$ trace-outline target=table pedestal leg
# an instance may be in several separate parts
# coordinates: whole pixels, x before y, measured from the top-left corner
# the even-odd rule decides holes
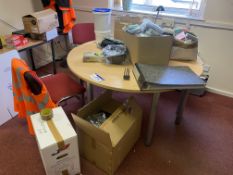
[[[148,146],[150,146],[152,141],[153,131],[154,133],[154,127],[156,115],[158,101],[159,99],[160,93],[154,93],[153,96],[151,107],[150,115],[149,117],[147,129],[147,133],[145,141],[145,145]]]
[[[32,66],[32,70],[36,70],[34,61],[32,49],[29,49],[28,51],[31,62]]]
[[[88,102],[92,101],[94,96],[93,93],[93,85],[92,85],[89,83],[87,83],[87,100]]]
[[[176,113],[176,117],[175,124],[178,125],[179,125],[183,117],[183,113],[186,102],[188,97],[189,91],[190,90],[182,90],[180,99],[177,109]]]
[[[53,72],[55,75],[57,71],[56,70],[56,64],[55,55],[54,46],[54,42],[55,41],[51,40],[51,48],[52,54],[53,68]]]

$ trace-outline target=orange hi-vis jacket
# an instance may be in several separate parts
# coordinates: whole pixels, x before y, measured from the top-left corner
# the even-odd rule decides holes
[[[29,72],[35,73],[34,74],[36,78],[36,72],[32,72],[24,60],[20,59],[14,58],[11,63],[12,63],[12,82],[14,101],[14,108],[15,112],[18,112],[18,117],[21,118],[26,118],[27,120],[29,132],[30,134],[34,135],[34,132],[30,118],[30,115],[37,113],[42,109],[45,108],[52,108],[56,106],[51,99],[47,90],[44,84],[37,78],[38,79],[36,80],[41,82],[42,88],[41,93],[38,95],[34,95],[29,88],[27,82],[26,82],[24,77],[24,73]]]
[[[46,7],[46,8],[50,8],[56,11],[55,5],[57,5],[60,10],[62,11],[63,25],[64,29],[63,27],[63,33],[68,33],[73,27],[75,23],[76,17],[75,11],[74,8],[71,7],[72,5],[72,0],[69,0],[69,5],[70,7],[66,7],[62,6],[57,2],[55,1],[57,0],[50,0],[50,4],[47,6]]]

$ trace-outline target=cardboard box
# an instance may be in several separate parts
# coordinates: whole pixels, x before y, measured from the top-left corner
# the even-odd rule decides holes
[[[198,47],[190,48],[185,48],[173,46],[172,49],[171,55],[171,59],[176,60],[184,60],[186,61],[197,60],[198,51]]]
[[[70,175],[74,175],[80,173],[80,163],[78,145],[77,135],[68,119],[66,115],[61,107],[53,108],[53,119],[46,121],[41,119],[41,117],[39,113],[32,115],[31,118],[32,123],[35,133],[40,153],[46,173],[48,175],[62,175],[66,173]]]
[[[102,170],[109,174],[113,174],[117,169],[126,156],[132,148],[135,143],[138,139],[140,135],[142,114],[142,110],[132,97],[130,98],[123,104],[111,98],[111,93],[105,93],[93,101],[88,104],[78,111],[77,115],[72,114],[74,120],[76,124],[80,140],[80,152],[83,157],[88,160]],[[98,128],[90,123],[84,119],[88,116],[98,113],[98,111],[103,111],[111,113],[110,117],[105,120],[103,124]]]
[[[134,17],[126,16],[122,16],[124,17],[119,17],[115,19],[114,28],[114,38],[121,40],[124,40],[123,32],[122,28],[127,25],[132,24],[137,24],[141,23],[141,18],[139,17]]]
[[[167,65],[169,61],[173,42],[173,37],[171,36],[166,35],[162,36],[150,36],[152,37],[144,36],[140,36],[132,35],[128,33],[123,31],[122,28],[126,25],[139,23],[140,25],[140,18],[136,17],[124,17],[126,18],[121,18],[116,20],[115,22],[114,33],[114,37],[124,42],[126,45],[128,49],[128,57],[134,65],[136,62],[146,64]]]
[[[58,35],[57,28],[55,28],[49,31],[44,33],[42,39],[46,41],[49,41],[57,37]]]
[[[42,34],[37,34],[31,33],[30,36],[32,39],[39,40],[49,41],[57,37],[58,35],[57,28],[55,28]]]
[[[168,64],[170,57],[172,46],[173,41],[173,37],[171,36],[161,36],[145,37],[141,37],[134,35],[128,34],[127,32],[123,32],[123,37],[124,37],[123,41],[126,45],[128,49],[128,57],[131,61],[133,64],[137,63],[161,65],[168,65]]]
[[[51,9],[47,9],[42,11],[37,12],[24,16],[22,20],[23,20],[24,28],[25,31],[31,33],[38,33],[40,34],[51,30],[59,26],[57,13]]]

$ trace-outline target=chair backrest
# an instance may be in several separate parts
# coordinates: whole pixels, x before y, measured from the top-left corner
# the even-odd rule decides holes
[[[79,23],[75,25],[72,30],[73,43],[76,44],[82,44],[89,41],[95,40],[94,25],[94,23]]]

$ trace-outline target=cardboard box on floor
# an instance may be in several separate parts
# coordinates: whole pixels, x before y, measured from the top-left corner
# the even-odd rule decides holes
[[[44,10],[27,15],[22,18],[24,26],[24,30],[29,33],[36,33],[41,34],[45,32],[49,31],[59,26],[57,13],[51,9],[48,9]]]
[[[132,24],[136,24],[136,23],[140,24],[141,22],[140,18],[136,17],[122,17],[115,20],[114,35],[115,38],[120,40],[124,42],[126,45],[128,49],[128,60],[129,58],[134,65],[136,62],[146,64],[167,65],[169,61],[173,42],[173,37],[171,36],[166,35],[160,36],[149,36],[151,37],[145,36],[140,36],[132,35],[128,33],[123,31],[122,28],[126,25]]]
[[[65,113],[61,107],[53,108],[53,119],[46,121],[41,119],[41,117],[39,113],[32,115],[31,118],[32,123],[35,133],[38,146],[45,170],[47,175],[62,175],[66,174],[73,175],[80,173],[80,164],[78,144],[77,134],[76,133],[68,119]]]
[[[110,93],[103,94],[95,100],[91,102],[78,111],[77,115],[72,114],[74,120],[77,126],[80,142],[80,152],[83,157],[88,160],[102,170],[109,174],[113,174],[117,169],[138,139],[140,135],[142,114],[142,110],[133,98],[128,99],[128,102],[125,102],[124,105],[117,101],[112,98]],[[97,113],[101,110],[111,113],[111,116],[98,128],[93,125],[84,119],[85,117]]]

